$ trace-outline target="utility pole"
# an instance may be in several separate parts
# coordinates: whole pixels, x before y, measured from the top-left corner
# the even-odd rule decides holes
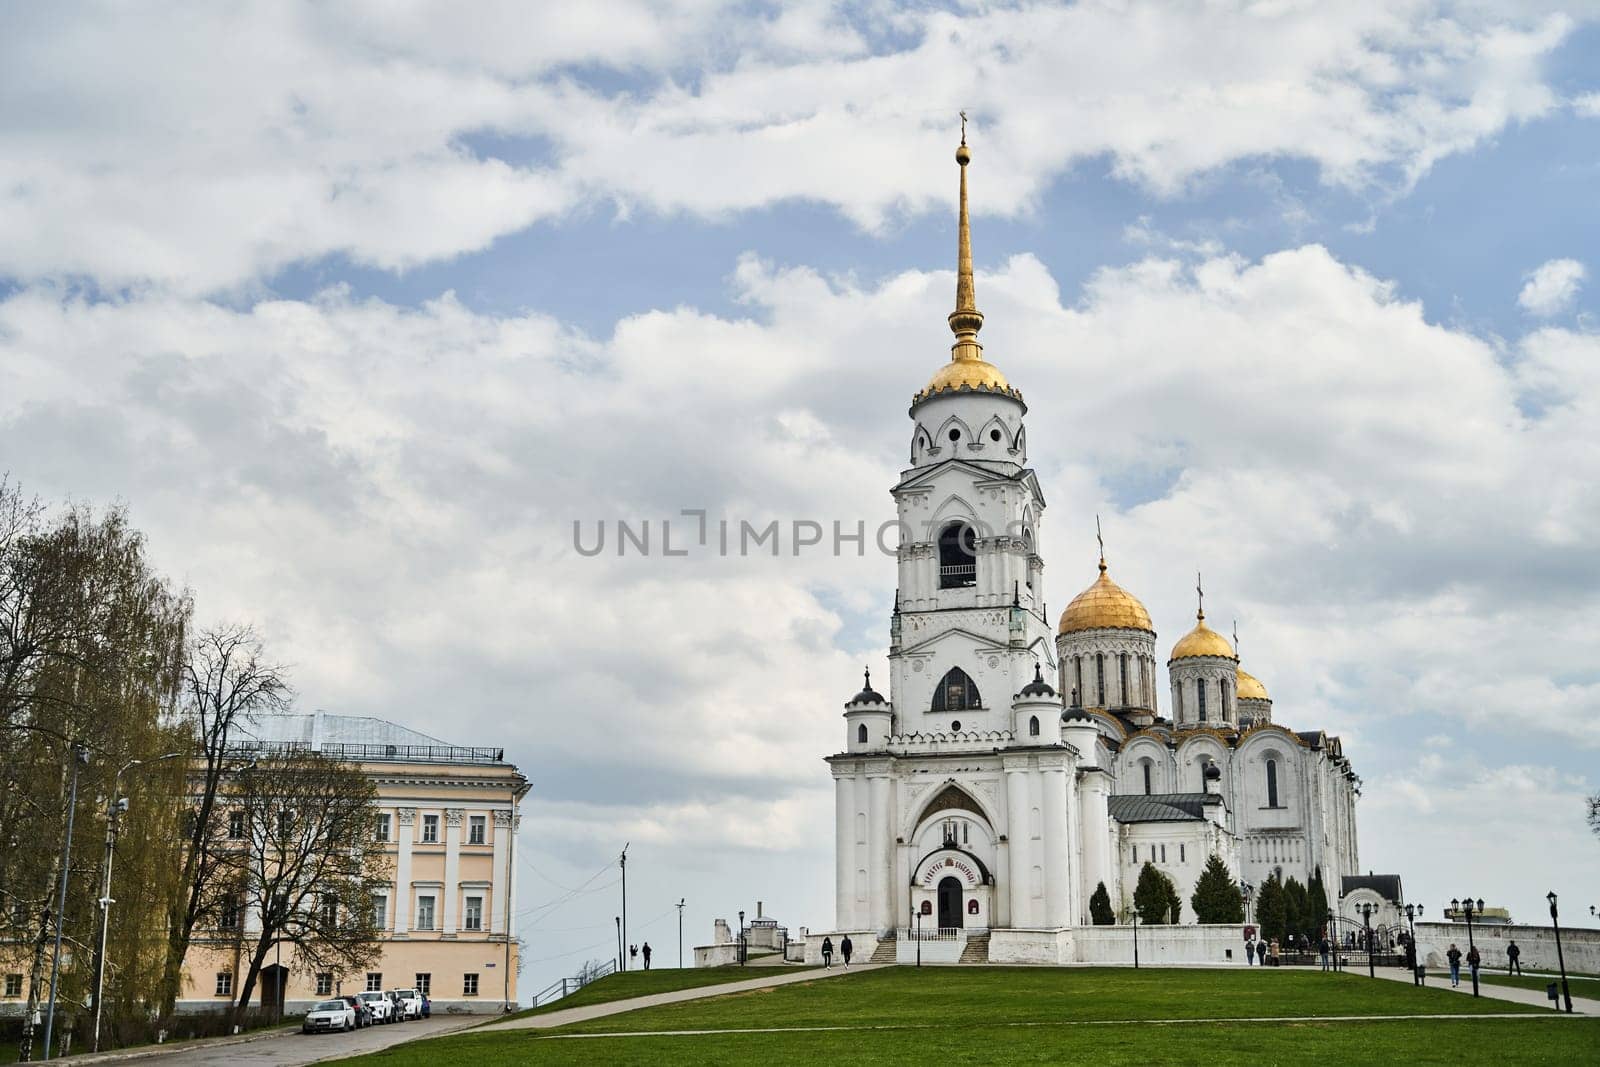
[[[70,862],[79,769],[90,761],[88,751],[81,743],[74,742],[66,829],[62,853],[58,901],[55,917],[55,932],[48,1010],[45,1022],[43,1061],[51,1058],[53,1025],[56,1009],[60,959],[63,936],[64,916]]]
[[[626,880],[626,855],[629,844],[625,844],[620,857],[622,905],[620,921],[620,933],[623,946],[627,945],[626,922],[626,905],[627,901]],[[626,970],[627,957],[622,954],[623,969]]]
[[[685,905],[685,899],[682,897],[676,906],[678,910],[678,968],[682,969],[683,965],[682,948],[682,935],[683,909]]]

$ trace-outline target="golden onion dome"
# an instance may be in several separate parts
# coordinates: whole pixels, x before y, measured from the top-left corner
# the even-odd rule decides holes
[[[1100,574],[1096,581],[1072,600],[1060,616],[1058,632],[1062,634],[1098,629],[1132,629],[1155,633],[1148,611],[1140,601],[1109,578],[1103,558],[1099,565]]]
[[[1197,613],[1197,625],[1174,645],[1170,660],[1199,657],[1218,657],[1235,659],[1234,651],[1225,637],[1206,626],[1203,613]]]
[[[1238,669],[1237,676],[1236,698],[1242,700],[1255,700],[1270,701],[1269,695],[1263,684],[1255,677],[1242,669]]]
[[[980,358],[955,358],[941,367],[917,398],[924,398],[948,391],[961,389],[984,390],[1011,395],[1016,395],[1004,375],[996,366]]]

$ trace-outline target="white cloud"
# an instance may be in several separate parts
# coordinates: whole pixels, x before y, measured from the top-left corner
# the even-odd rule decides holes
[[[1569,258],[1559,258],[1545,262],[1527,276],[1527,280],[1518,297],[1518,304],[1527,312],[1539,317],[1550,317],[1565,311],[1571,306],[1586,275],[1586,270],[1582,262]]]
[[[483,249],[497,237],[593,204],[715,216],[792,199],[828,203],[866,228],[949,201],[949,172],[926,161],[948,158],[955,108],[969,106],[978,122],[983,211],[1024,212],[1057,175],[1087,160],[1105,158],[1115,174],[1164,195],[1235,161],[1304,159],[1330,182],[1360,189],[1376,181],[1405,186],[1442,158],[1557,106],[1540,66],[1569,30],[1565,17],[1516,18],[1473,7],[1442,13],[1433,5],[1210,5],[1143,14],[1105,3],[897,12],[847,11],[822,2],[751,11],[746,5],[643,3],[569,6],[533,17],[524,5],[475,5],[469,17],[389,4],[363,9],[282,3],[181,13],[114,8],[75,18],[53,7],[11,10],[0,53],[0,92],[9,102],[0,143],[0,274],[26,279],[87,277],[107,287],[155,283],[192,293],[248,284],[290,264],[333,254],[392,271]]]
[[[1600,117],[1600,92],[1577,96],[1571,102],[1571,106],[1576,113],[1584,117]]]

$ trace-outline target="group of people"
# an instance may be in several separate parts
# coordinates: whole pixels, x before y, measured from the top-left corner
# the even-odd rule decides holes
[[[853,952],[853,945],[848,935],[842,938],[839,948],[845,968],[847,968]],[[831,937],[825,937],[821,949],[825,968],[831,967],[832,958],[834,954],[834,947]]]
[[[1460,973],[1463,956],[1456,944],[1451,943],[1446,955],[1448,961],[1452,988],[1460,985]],[[1520,956],[1520,948],[1513,939],[1506,947],[1507,969],[1508,974],[1521,975]],[[1477,980],[1481,963],[1481,955],[1474,944],[1465,955],[1472,979]]]
[[[646,941],[642,948],[642,952],[644,963],[644,969],[648,971],[651,965],[652,951],[651,947]],[[629,948],[630,960],[636,961],[641,952],[640,946],[630,944]]]
[[[1275,938],[1270,941],[1250,939],[1246,941],[1247,965],[1268,965],[1269,955],[1272,965],[1277,967],[1280,955],[1279,943]]]

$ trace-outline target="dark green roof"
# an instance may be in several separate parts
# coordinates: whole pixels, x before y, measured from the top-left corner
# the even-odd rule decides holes
[[[1205,804],[1221,802],[1219,797],[1203,793],[1180,793],[1176,794],[1130,795],[1114,795],[1108,798],[1109,813],[1116,822],[1131,823],[1205,820]]]

